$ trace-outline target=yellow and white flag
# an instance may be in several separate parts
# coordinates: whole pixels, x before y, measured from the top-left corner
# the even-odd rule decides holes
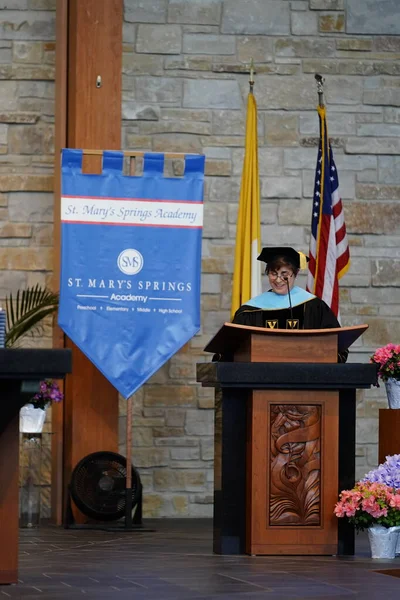
[[[232,318],[239,307],[253,297],[261,293],[261,266],[257,258],[261,249],[260,187],[258,165],[257,112],[257,106],[254,96],[251,91],[248,96],[245,141],[245,151],[240,194],[237,225],[231,313]]]

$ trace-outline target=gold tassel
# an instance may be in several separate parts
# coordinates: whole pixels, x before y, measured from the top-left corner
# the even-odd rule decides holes
[[[307,258],[305,254],[301,252],[298,252],[300,259],[300,269],[303,270],[307,269]]]

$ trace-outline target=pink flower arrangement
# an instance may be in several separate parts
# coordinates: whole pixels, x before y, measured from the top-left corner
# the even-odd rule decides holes
[[[350,522],[354,524],[357,530],[362,530],[376,524],[382,525],[387,528],[400,525],[400,489],[396,489],[382,483],[367,481],[359,481],[352,490],[346,490],[342,491],[339,498],[339,502],[335,506],[334,513],[339,518],[347,517]]]
[[[391,343],[383,347],[377,349],[370,359],[370,363],[374,363],[379,366],[378,375],[383,381],[387,381],[389,378],[400,379],[400,344],[396,345]]]

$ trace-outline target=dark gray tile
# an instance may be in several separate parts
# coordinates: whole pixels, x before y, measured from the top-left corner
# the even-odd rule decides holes
[[[357,555],[353,557],[320,557],[280,556],[260,557],[238,556],[220,556],[212,554],[212,522],[205,520],[163,520],[151,522],[152,531],[126,533],[98,530],[66,530],[55,527],[43,527],[35,531],[21,530],[20,551],[20,576],[22,583],[16,586],[0,586],[0,599],[55,600],[193,600],[339,600],[400,600],[400,579],[375,571],[400,567],[400,558],[393,561],[371,561],[366,536],[357,537]]]

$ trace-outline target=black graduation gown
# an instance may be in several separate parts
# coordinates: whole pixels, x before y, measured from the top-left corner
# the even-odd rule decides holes
[[[332,311],[325,302],[316,297],[303,303],[293,307],[293,319],[298,320],[298,329],[314,329],[337,328],[341,326]],[[267,310],[244,304],[240,307],[235,314],[233,322],[237,324],[256,327],[266,327],[284,329],[291,328],[292,316],[289,308]],[[343,351],[338,354],[338,362],[346,362],[349,351]],[[222,356],[215,356],[213,360],[222,360],[229,361],[234,357]]]
[[[314,329],[334,328],[341,327],[334,314],[325,302],[316,297],[308,301],[293,307],[293,318],[299,321],[298,329]],[[288,321],[291,320],[291,313],[289,308],[283,309],[276,309],[266,310],[245,304],[238,309],[234,316],[233,323],[250,326],[261,327],[272,327],[268,323],[278,321],[274,328],[286,329],[290,327]]]

